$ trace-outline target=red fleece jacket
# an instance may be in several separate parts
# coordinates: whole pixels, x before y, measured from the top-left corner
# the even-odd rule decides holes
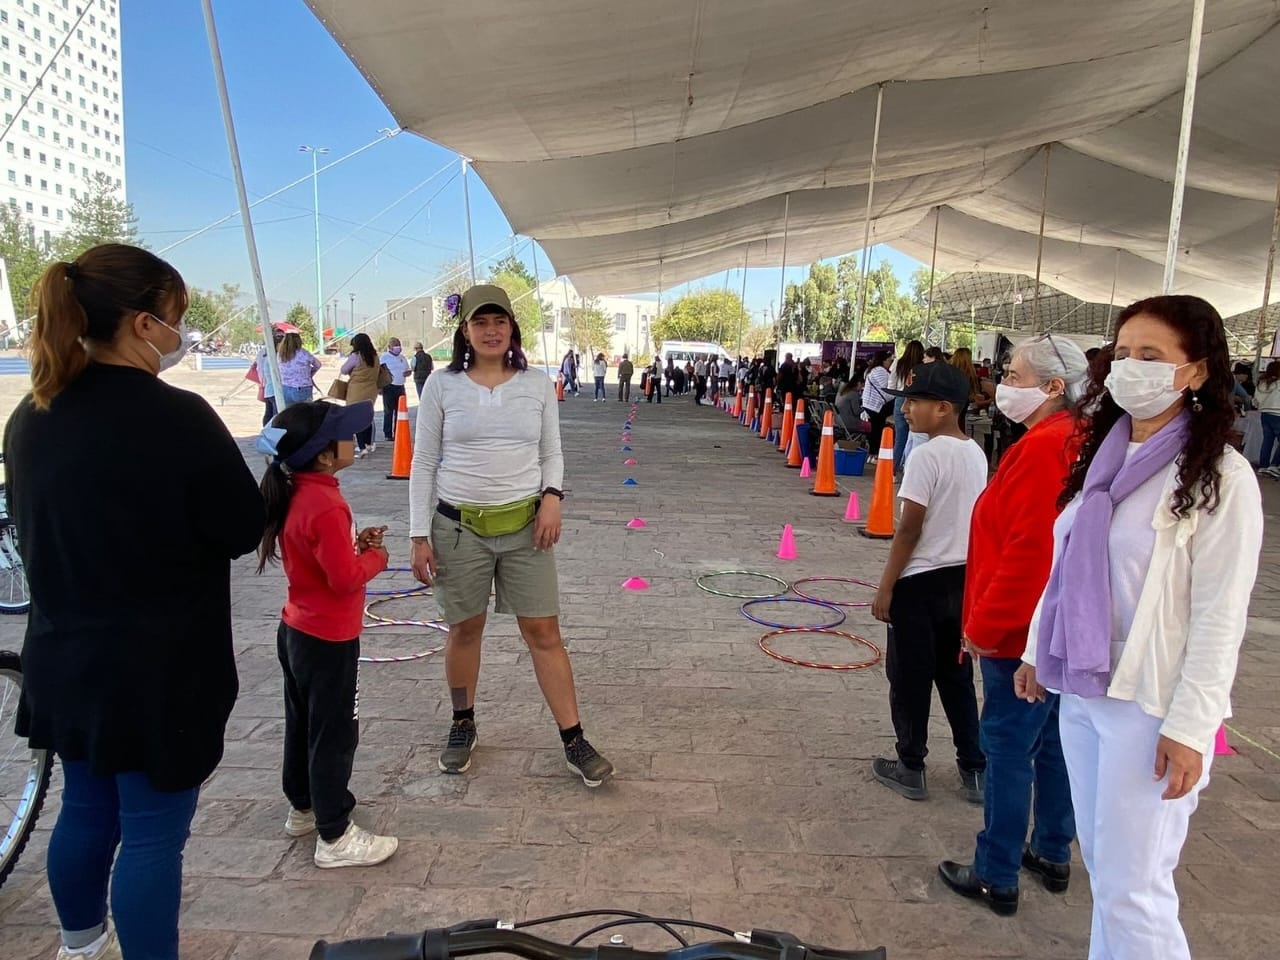
[[[1018,658],[1024,653],[1032,615],[1047,582],[1052,562],[1053,526],[1058,514],[1057,499],[1080,449],[1072,415],[1062,411],[1035,425],[1003,456],[996,474],[976,502],[972,517],[966,573],[963,620],[965,635],[978,647],[1004,658]]]
[[[374,550],[358,553],[357,534],[351,510],[340,491],[337,478],[327,474],[308,472],[292,475],[293,492],[280,540],[282,563],[289,584],[282,619],[288,626],[326,641],[351,641],[361,634],[366,584],[386,567],[385,554]]]

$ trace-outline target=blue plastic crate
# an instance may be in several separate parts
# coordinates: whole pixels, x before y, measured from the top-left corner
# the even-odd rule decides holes
[[[837,475],[846,476],[863,476],[867,457],[866,449],[851,450],[835,449],[835,471]]]

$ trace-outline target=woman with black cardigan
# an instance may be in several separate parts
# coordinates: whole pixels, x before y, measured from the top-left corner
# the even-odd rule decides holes
[[[225,726],[238,692],[230,616],[230,559],[254,551],[263,531],[264,509],[256,482],[226,428],[203,398],[163,383],[156,375],[179,361],[189,345],[182,317],[188,302],[184,281],[172,266],[140,248],[111,243],[48,267],[35,288],[36,314],[30,344],[32,388],[6,427],[7,492],[29,581],[32,603],[22,654],[24,681],[16,731],[35,747],[55,750],[65,774],[61,808],[48,845],[47,876],[62,932],[63,956],[95,959],[121,956],[177,960],[183,852],[200,787],[221,759]],[[113,930],[106,917],[109,879]]]

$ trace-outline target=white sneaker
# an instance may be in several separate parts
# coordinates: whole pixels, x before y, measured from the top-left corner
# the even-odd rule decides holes
[[[123,960],[122,952],[113,926],[108,922],[106,931],[94,942],[85,947],[73,950],[61,945],[57,954],[57,960]]]
[[[314,812],[310,810],[301,810],[290,808],[284,827],[285,832],[288,836],[296,838],[306,836],[316,830],[316,822]]]
[[[377,445],[376,442],[371,442],[366,449],[366,454],[373,454],[376,450]]]
[[[378,836],[351,822],[343,835],[332,843],[317,838],[314,860],[315,865],[320,868],[337,868],[353,866],[371,866],[379,864],[390,858],[398,848],[398,838],[387,836]]]

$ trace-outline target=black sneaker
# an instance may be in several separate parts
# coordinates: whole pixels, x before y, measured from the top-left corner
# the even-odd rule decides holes
[[[464,719],[452,723],[449,731],[447,745],[440,755],[438,762],[439,769],[446,774],[460,774],[466,771],[471,764],[471,755],[478,741],[476,724],[474,720]]]
[[[1045,888],[1054,893],[1064,893],[1068,889],[1070,877],[1070,863],[1057,863],[1046,859],[1033,852],[1029,844],[1024,846],[1022,861],[1022,867],[1039,876]]]
[[[593,788],[599,786],[614,773],[613,765],[598,753],[585,737],[580,735],[564,747],[567,765],[570,770],[581,777],[585,785]]]
[[[928,800],[928,794],[925,771],[908,769],[898,760],[882,758],[874,758],[872,770],[874,779],[908,799],[920,801]]]
[[[960,769],[959,774],[961,784],[965,792],[965,799],[972,804],[984,805],[985,770],[966,770]]]
[[[1018,888],[994,888],[984,882],[974,872],[972,866],[944,860],[938,867],[939,876],[948,887],[962,896],[983,901],[996,914],[1006,916],[1016,914],[1018,907]]]

